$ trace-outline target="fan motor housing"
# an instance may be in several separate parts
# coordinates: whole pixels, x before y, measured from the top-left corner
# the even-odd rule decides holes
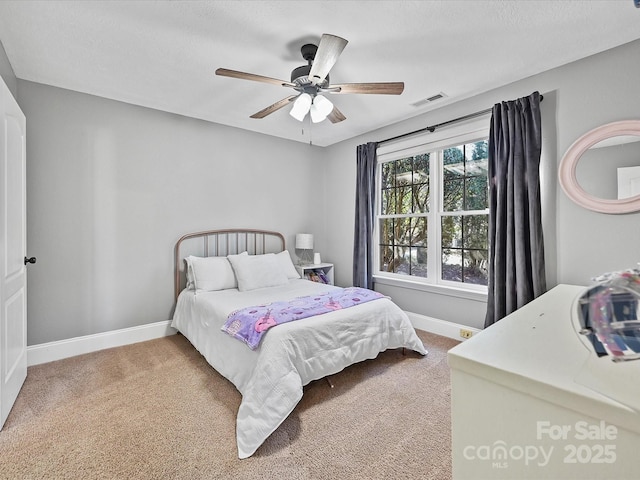
[[[291,83],[295,83],[295,84],[300,86],[305,85],[311,83],[309,79],[309,73],[311,69],[311,65],[306,65],[295,68],[291,73]],[[329,75],[327,75],[324,81],[318,84],[319,87],[326,87],[329,83]]]

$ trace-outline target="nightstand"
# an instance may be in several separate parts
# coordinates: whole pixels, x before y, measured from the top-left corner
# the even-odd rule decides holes
[[[322,263],[316,264],[295,265],[296,269],[303,279],[317,281],[321,283],[325,283],[330,285],[334,285],[334,267],[332,263]]]

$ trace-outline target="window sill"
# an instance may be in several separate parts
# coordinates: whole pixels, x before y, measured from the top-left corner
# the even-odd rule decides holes
[[[374,283],[391,286],[416,290],[437,294],[472,300],[487,303],[487,292],[475,291],[448,286],[440,285],[428,284],[421,282],[405,279],[392,278],[375,274],[373,278]]]

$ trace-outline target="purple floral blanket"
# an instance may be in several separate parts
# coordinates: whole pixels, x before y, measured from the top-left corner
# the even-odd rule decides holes
[[[264,333],[273,326],[350,307],[384,297],[384,295],[374,291],[357,287],[351,287],[318,295],[298,297],[290,301],[279,301],[261,305],[242,308],[231,313],[222,328],[228,334],[244,342],[253,350],[257,348]]]

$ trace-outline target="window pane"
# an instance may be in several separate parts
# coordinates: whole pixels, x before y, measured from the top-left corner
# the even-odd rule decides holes
[[[448,247],[462,247],[462,225],[460,216],[446,216],[442,217],[441,228],[441,244],[443,248]]]
[[[488,233],[488,215],[456,215],[442,217],[441,225],[442,245],[442,278],[445,280],[486,285],[487,281]]]
[[[448,212],[453,211],[458,211],[464,209],[464,190],[465,186],[463,177],[462,178],[445,181],[443,187],[443,210]]]
[[[443,160],[444,181],[443,189],[444,211],[458,211],[483,210],[488,207],[488,190],[487,173],[488,161],[487,156],[488,144],[485,140],[474,143],[450,148],[445,150]]]
[[[428,212],[429,208],[429,195],[430,191],[429,180],[429,164],[430,154],[422,154],[414,157],[413,162],[413,213],[421,213]]]
[[[466,158],[466,163],[465,167],[466,175],[469,179],[467,183],[466,193],[467,197],[466,210],[480,210],[488,208],[488,140],[483,140],[465,146]]]
[[[394,213],[399,214],[407,214],[411,213],[412,207],[412,187],[410,184],[406,184],[400,186],[395,189],[396,201],[396,208]]]
[[[445,149],[443,152],[443,165],[444,179],[445,181],[462,177],[465,173],[464,166],[464,146],[458,146]]]
[[[394,233],[395,245],[410,246],[411,242],[411,218],[399,218],[395,220]]]
[[[429,165],[430,153],[418,155],[414,156],[414,164],[413,168],[414,172],[414,183],[428,183],[429,177]]]
[[[428,183],[424,184],[418,184],[413,186],[413,213],[424,213],[428,212],[429,208],[429,184]]]
[[[465,184],[465,196],[466,204],[464,208],[466,210],[483,210],[488,208],[488,179],[486,175],[482,176],[467,177]]]
[[[487,268],[488,264],[488,252],[485,250],[465,250],[463,254],[463,282],[467,283],[484,285],[488,285],[488,272]]]
[[[469,215],[462,218],[463,240],[462,246],[465,248],[470,248],[486,250],[488,249],[488,215]]]
[[[394,176],[396,185],[404,185],[412,183],[412,157],[401,159],[395,161],[395,169]]]
[[[444,280],[460,282],[462,281],[462,249],[447,248],[442,250],[442,279]]]
[[[414,275],[426,277],[427,273],[427,219],[423,217],[407,217],[403,218],[380,219],[379,229],[380,233],[379,244],[380,263],[379,267],[380,271],[409,275]]]
[[[410,246],[420,246],[427,247],[427,218],[422,217],[411,219],[411,231]]]
[[[381,179],[381,188],[385,189],[393,187],[395,185],[394,180],[395,162],[387,162],[382,164]]]
[[[382,271],[391,271],[393,259],[393,233],[394,219],[382,219],[379,225],[380,239],[379,243],[380,255],[379,263],[380,261],[379,269]]]
[[[380,242],[379,240],[380,245],[393,245],[394,241],[393,231],[394,225],[394,219],[381,219],[379,226],[380,238]]]
[[[392,272],[393,250],[391,246],[387,245],[380,245],[380,263],[379,267],[380,271],[385,272]]]
[[[409,264],[408,260],[409,254],[409,248],[404,246],[396,246],[394,249],[393,272],[408,275],[409,273]]]
[[[421,247],[411,247],[411,275],[416,276],[423,277],[427,277],[427,248]]]
[[[381,214],[386,215],[395,213],[395,202],[396,204],[395,195],[395,189],[391,188],[382,190],[381,207]]]
[[[465,146],[467,164],[466,167],[466,175],[487,175],[488,155],[488,140],[483,140]]]

